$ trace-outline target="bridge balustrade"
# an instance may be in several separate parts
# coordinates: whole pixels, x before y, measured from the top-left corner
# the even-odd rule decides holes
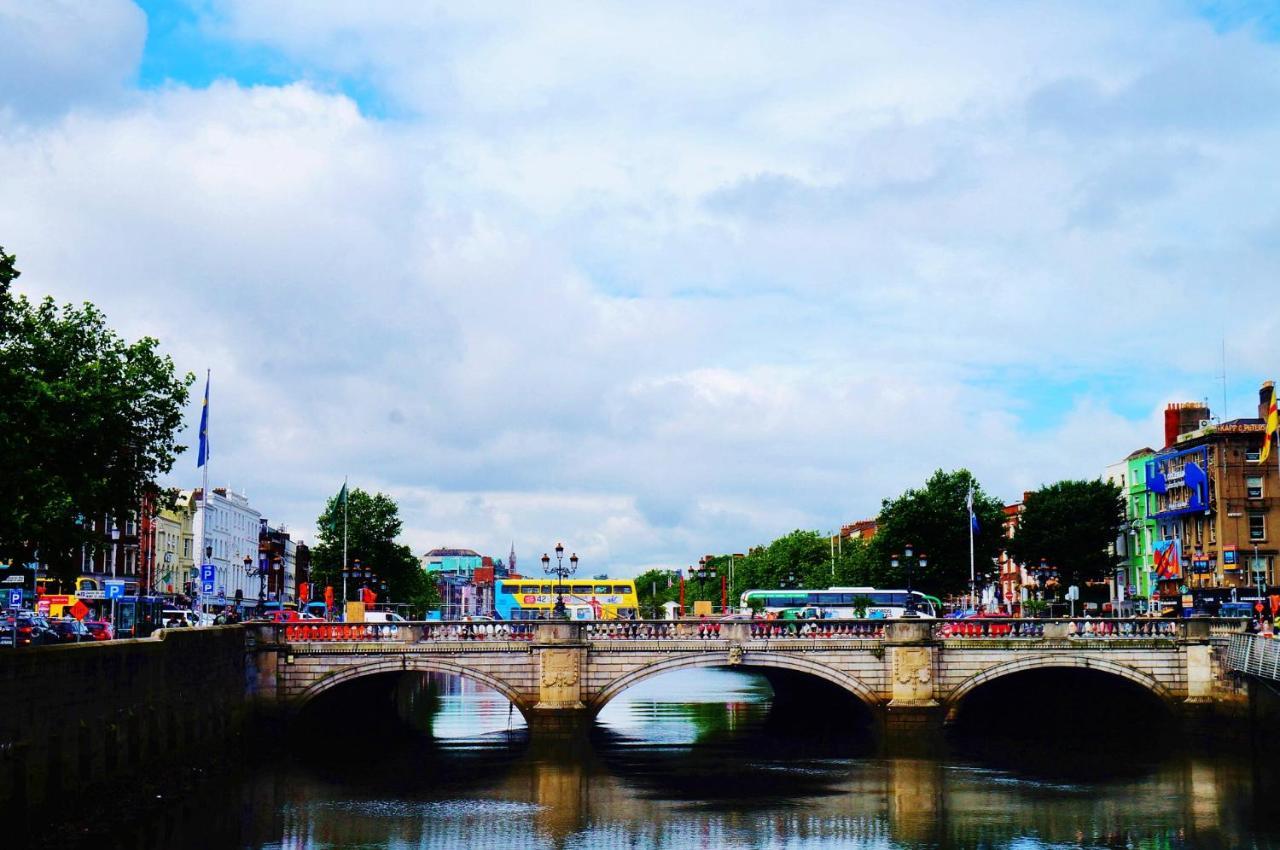
[[[938,640],[997,639],[995,640],[1062,638],[1084,641],[1091,640],[1142,640],[1159,639],[1178,640],[1193,637],[1224,637],[1244,631],[1248,620],[1233,618],[1200,618],[1176,620],[1145,618],[1056,618],[1052,619],[980,618],[967,620],[939,621],[933,625],[933,637]]]
[[[537,623],[508,621],[492,623],[468,621],[451,622],[445,621],[421,623],[421,641],[531,641],[537,636]]]
[[[886,640],[886,629],[898,620],[745,620],[737,621],[659,620],[603,620],[595,621],[502,621],[498,622],[446,621],[384,623],[317,623],[255,624],[277,643],[536,642],[542,626],[568,627],[570,639],[589,642],[691,640],[767,641],[772,640]],[[1054,619],[985,618],[966,620],[915,621],[927,627],[926,634],[936,641],[1069,639],[1073,641],[1174,640],[1215,637],[1220,639],[1246,631],[1247,620],[1198,618],[1189,620],[1060,618]]]
[[[750,621],[749,626],[749,633],[752,639],[772,640],[771,639],[857,639],[884,640],[886,620],[857,620],[853,621],[833,620],[816,620],[814,621]]]
[[[333,623],[279,624],[257,627],[272,629],[277,641],[292,643],[319,642],[389,642],[450,641],[532,641],[536,633],[536,623],[479,623],[471,621],[429,621],[378,624],[372,623]]]
[[[618,621],[582,622],[583,636],[588,641],[749,639],[754,640],[785,639],[883,639],[885,621],[850,621],[824,620],[802,621],[737,621],[711,622],[680,620],[654,620]]]

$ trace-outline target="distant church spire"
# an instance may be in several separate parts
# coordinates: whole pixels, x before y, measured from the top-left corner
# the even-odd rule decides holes
[[[512,541],[508,562],[508,571],[513,574],[516,574],[517,557],[514,548],[514,541]]]

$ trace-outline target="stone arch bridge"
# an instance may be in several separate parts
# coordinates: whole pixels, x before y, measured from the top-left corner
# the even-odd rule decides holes
[[[286,714],[297,712],[317,696],[354,679],[377,674],[416,671],[452,673],[479,682],[506,696],[535,729],[570,726],[595,714],[616,695],[637,682],[669,671],[700,667],[735,667],[762,672],[775,684],[820,679],[858,698],[888,729],[940,725],[954,718],[965,698],[979,686],[1011,674],[1042,668],[1085,668],[1126,680],[1149,692],[1179,714],[1191,707],[1230,701],[1236,697],[1226,666],[1226,646],[1242,621],[1214,620],[1008,620],[943,622],[930,620],[779,622],[626,621],[509,623],[267,624],[249,626],[248,694],[263,708]]]

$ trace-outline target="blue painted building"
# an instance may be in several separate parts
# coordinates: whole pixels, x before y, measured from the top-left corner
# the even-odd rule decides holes
[[[479,553],[469,549],[460,549],[441,548],[431,550],[422,557],[422,568],[429,573],[448,573],[469,578],[474,575],[476,569],[482,566],[483,558]]]

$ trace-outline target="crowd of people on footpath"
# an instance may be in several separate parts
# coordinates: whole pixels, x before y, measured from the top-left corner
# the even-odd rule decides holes
[[[1259,616],[1251,625],[1254,633],[1265,637],[1280,638],[1280,616],[1277,616],[1274,620]]]
[[[242,621],[242,617],[233,606],[226,606],[214,619],[214,625],[224,625],[237,624]]]

